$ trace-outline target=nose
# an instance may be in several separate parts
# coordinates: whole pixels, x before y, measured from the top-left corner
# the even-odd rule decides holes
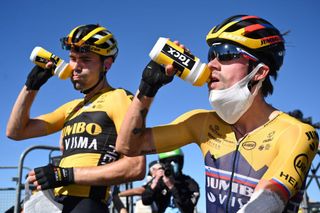
[[[211,71],[211,72],[215,71],[220,70],[220,64],[216,58],[213,58],[215,59],[209,61],[207,65]]]
[[[70,64],[73,70],[73,72],[75,72],[79,73],[80,72],[82,68],[80,63],[76,61],[72,61],[74,62],[70,62]]]

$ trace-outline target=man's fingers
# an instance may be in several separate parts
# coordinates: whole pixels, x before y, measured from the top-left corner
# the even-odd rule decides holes
[[[32,182],[36,181],[36,178],[34,170],[33,170],[29,172],[28,175],[27,181],[30,183],[34,183]]]
[[[37,185],[36,189],[37,187],[37,190],[42,190],[41,185]]]
[[[169,76],[173,76],[176,72],[176,71],[173,65],[168,65],[164,68],[166,68],[166,74]]]

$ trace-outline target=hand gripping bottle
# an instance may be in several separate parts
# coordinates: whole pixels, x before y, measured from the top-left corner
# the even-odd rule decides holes
[[[37,46],[33,50],[30,56],[30,60],[37,65],[43,68],[45,68],[45,66],[49,61],[53,62],[53,74],[64,80],[71,76],[72,70],[72,69],[68,63],[67,63],[59,57],[41,47]]]
[[[167,65],[171,64],[178,70],[176,74],[179,77],[195,86],[201,86],[205,84],[209,78],[211,72],[205,63],[201,63],[199,59],[190,53],[166,38],[160,37],[149,54],[150,58],[157,63],[161,65]]]

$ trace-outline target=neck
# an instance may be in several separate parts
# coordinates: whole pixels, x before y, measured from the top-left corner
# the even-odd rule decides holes
[[[100,81],[96,87],[88,93],[84,95],[86,96],[84,98],[85,101],[89,100],[101,90],[105,88],[109,87],[109,85],[105,77],[104,79]]]
[[[253,102],[251,106],[243,116],[233,125],[232,126],[233,129],[236,134],[237,138],[241,138],[242,137],[268,122],[270,120],[274,118],[275,114],[277,114],[277,110],[273,107],[267,103],[265,101],[263,97],[258,94]]]

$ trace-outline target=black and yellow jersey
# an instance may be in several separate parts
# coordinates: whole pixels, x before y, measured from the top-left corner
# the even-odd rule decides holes
[[[206,182],[206,203],[207,212],[237,212],[243,205],[247,203],[259,182],[264,181],[272,182],[277,188],[286,194],[289,201],[286,207],[286,211],[290,210],[296,213],[301,200],[306,177],[312,161],[317,151],[318,143],[318,134],[312,126],[303,123],[285,113],[281,112],[273,119],[248,134],[238,141],[230,125],[221,120],[215,111],[201,110],[195,110],[182,115],[170,124],[153,128],[153,134],[157,152],[165,152],[193,142],[197,143],[201,149],[204,158]]]
[[[47,133],[49,134],[62,129],[61,138],[64,149],[60,165],[62,167],[78,167],[97,166],[109,163],[119,159],[121,155],[115,151],[115,141],[125,114],[133,98],[132,94],[123,89],[116,89],[109,87],[100,91],[88,101],[85,102],[83,98],[69,102],[60,107],[52,113],[41,116],[40,118],[47,122]],[[89,197],[100,200],[109,200],[110,188],[105,186],[98,186],[78,185],[72,184],[72,185],[60,187],[55,189],[55,195],[63,195],[83,197]]]

